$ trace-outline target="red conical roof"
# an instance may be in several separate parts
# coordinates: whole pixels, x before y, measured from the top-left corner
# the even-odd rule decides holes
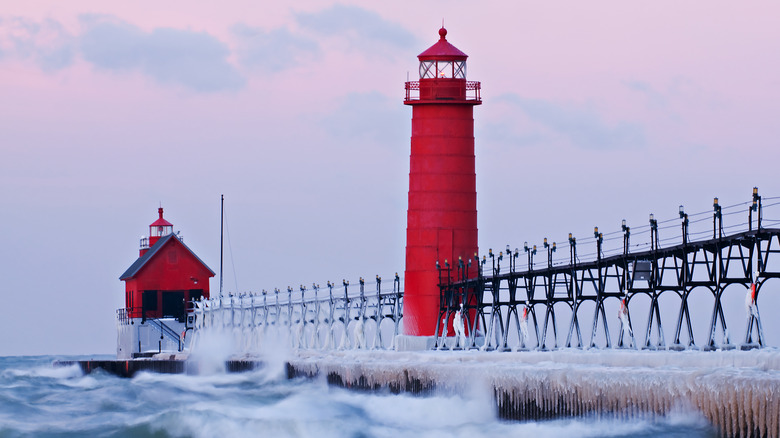
[[[419,61],[429,60],[444,61],[464,61],[467,59],[468,55],[458,49],[446,40],[447,30],[443,27],[439,30],[440,40],[418,56]]]
[[[172,226],[172,224],[163,218],[163,208],[161,207],[158,209],[159,217],[156,221],[151,224],[150,223],[150,227],[155,226]]]

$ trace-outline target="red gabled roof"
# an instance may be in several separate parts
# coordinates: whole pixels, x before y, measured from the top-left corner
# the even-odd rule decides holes
[[[418,56],[419,61],[429,60],[458,61],[464,61],[467,59],[468,55],[458,49],[446,40],[447,30],[443,27],[439,30],[440,40]]]
[[[131,279],[136,276],[141,269],[158,253],[167,242],[173,240],[182,246],[206,269],[211,273],[211,277],[215,276],[215,273],[189,248],[174,234],[169,234],[159,239],[144,255],[140,257],[120,276],[120,280],[125,281]]]

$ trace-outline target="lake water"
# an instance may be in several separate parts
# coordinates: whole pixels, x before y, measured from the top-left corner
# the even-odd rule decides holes
[[[45,357],[0,357],[0,437],[311,437],[497,437],[655,437],[660,436],[694,438],[716,436],[703,418],[694,412],[649,420],[623,421],[600,421],[590,418],[523,423],[500,421],[497,417],[487,396],[417,396],[354,392],[329,386],[320,380],[287,380],[281,366],[249,373],[231,374],[216,372],[205,375],[165,375],[141,373],[128,380],[99,372],[85,376],[75,367],[53,368],[52,361],[59,359],[107,359],[111,357]]]

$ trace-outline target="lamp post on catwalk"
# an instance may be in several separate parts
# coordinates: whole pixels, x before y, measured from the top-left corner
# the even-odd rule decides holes
[[[412,107],[412,125],[407,230],[406,262],[404,285],[404,331],[407,336],[434,336],[439,308],[439,280],[436,261],[453,263],[460,256],[469,260],[478,250],[473,106],[481,104],[480,83],[466,80],[466,60],[468,56],[447,41],[447,30],[442,27],[439,31],[440,40],[419,55],[419,81],[406,82],[405,104]]]

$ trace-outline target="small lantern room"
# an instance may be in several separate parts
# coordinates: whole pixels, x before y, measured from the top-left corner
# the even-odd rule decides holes
[[[428,79],[466,79],[466,59],[469,57],[446,40],[447,30],[443,27],[439,30],[440,40],[418,56],[420,62],[419,69],[419,76],[421,80]]]

